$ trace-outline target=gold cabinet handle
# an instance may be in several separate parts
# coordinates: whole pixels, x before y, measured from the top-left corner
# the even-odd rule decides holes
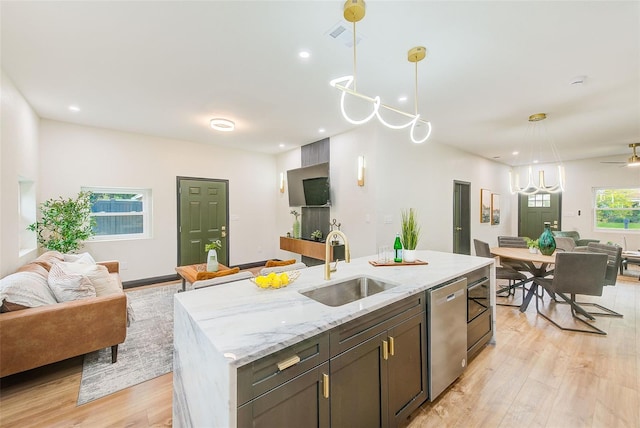
[[[394,356],[395,354],[395,349],[394,338],[390,336],[389,337],[389,352],[391,356]]]
[[[322,374],[323,392],[323,397],[325,398],[329,398],[329,375],[324,373]]]
[[[301,360],[299,356],[295,355],[276,364],[280,372],[300,362]]]
[[[388,360],[389,350],[388,342],[385,340],[383,340],[382,345],[383,346],[382,350],[383,354],[383,358],[384,360]]]

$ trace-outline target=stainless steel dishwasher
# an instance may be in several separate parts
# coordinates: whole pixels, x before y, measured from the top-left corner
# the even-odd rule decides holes
[[[433,401],[453,382],[460,376],[466,367],[467,349],[467,278],[462,278],[427,291],[428,315],[428,334],[429,400]]]

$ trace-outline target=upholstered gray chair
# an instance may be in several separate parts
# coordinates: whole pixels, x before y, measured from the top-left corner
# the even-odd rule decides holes
[[[607,266],[604,285],[615,286],[618,272],[622,258],[622,248],[618,246],[591,242],[587,246],[586,252],[603,254],[607,254]],[[582,306],[592,306],[597,308],[602,312],[588,312],[592,315],[603,315],[608,316],[623,317],[623,315],[610,309],[595,303],[578,302]]]
[[[560,329],[565,330],[599,334],[604,335],[607,333],[590,323],[596,319],[576,302],[575,295],[584,295],[601,296],[604,284],[607,267],[607,255],[587,252],[561,252],[556,254],[554,274],[552,279],[535,277],[533,281],[535,285],[543,287],[552,295],[558,296],[570,305],[573,318],[586,325],[589,329],[580,329],[564,327],[540,311],[537,298],[536,301],[536,309],[539,314]]]
[[[498,247],[519,248],[528,248],[524,237],[512,236],[498,236]],[[503,266],[509,267],[518,271],[529,272],[530,268],[525,262],[516,260],[500,259]]]
[[[512,294],[515,295],[515,289],[522,286],[523,298],[525,293],[524,283],[527,281],[528,277],[522,273],[516,270],[506,266],[496,266],[496,279],[500,279],[507,280],[509,285],[496,291],[496,295],[499,297],[507,297]],[[491,254],[489,245],[486,242],[474,239],[474,244],[476,255],[480,257],[493,258]],[[512,306],[516,307],[521,305],[516,305],[497,303],[498,305],[507,306]],[[509,293],[505,296],[501,294],[505,292]]]

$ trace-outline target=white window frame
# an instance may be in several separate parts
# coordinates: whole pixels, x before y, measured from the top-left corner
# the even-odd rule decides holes
[[[613,211],[617,210],[624,211],[640,211],[640,207],[636,208],[622,207],[624,208],[597,208],[597,197],[598,191],[607,190],[640,190],[640,187],[632,187],[626,186],[624,187],[612,186],[606,187],[594,187],[592,194],[593,220],[593,224],[594,230],[602,232],[615,233],[636,234],[640,234],[640,229],[608,228],[598,227],[598,211],[602,210]]]
[[[82,191],[89,191],[95,193],[113,193],[140,194],[142,197],[142,212],[103,213],[91,213],[91,217],[110,216],[122,216],[141,215],[143,218],[143,233],[128,234],[94,235],[89,241],[104,241],[123,240],[148,239],[152,237],[151,227],[152,223],[152,190],[148,188],[138,188],[98,187],[87,187],[82,187]]]

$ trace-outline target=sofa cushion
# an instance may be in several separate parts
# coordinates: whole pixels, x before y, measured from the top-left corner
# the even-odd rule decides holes
[[[283,260],[285,261],[277,260],[269,260],[265,263],[265,267],[268,268],[274,267],[285,266],[290,265],[296,263],[296,259],[290,259],[288,260]]]
[[[117,274],[110,274],[105,266],[94,264],[87,264],[83,262],[57,262],[57,264],[61,266],[64,272],[83,275],[89,280],[94,287],[97,296],[117,293],[122,291]]]
[[[96,296],[96,291],[90,280],[84,275],[68,269],[65,272],[65,265],[69,263],[61,262],[54,262],[49,271],[48,283],[58,302],[72,301]]]
[[[17,272],[7,276],[0,281],[0,301],[5,310],[14,310],[27,307],[26,308],[42,306],[57,303],[56,299],[48,285],[47,279],[37,273],[25,271],[26,272]]]
[[[63,257],[64,262],[71,262],[78,263],[95,265],[97,263],[89,253],[85,252],[86,253],[74,254],[64,254]]]
[[[48,276],[48,270],[43,267],[39,264],[33,263],[29,263],[27,264],[22,266],[15,272],[32,272],[38,274],[44,278],[46,282],[46,280]]]
[[[64,259],[63,254],[57,251],[47,251],[35,259],[30,263],[35,263],[40,265],[49,271],[51,267],[53,262],[58,261],[63,261]]]

